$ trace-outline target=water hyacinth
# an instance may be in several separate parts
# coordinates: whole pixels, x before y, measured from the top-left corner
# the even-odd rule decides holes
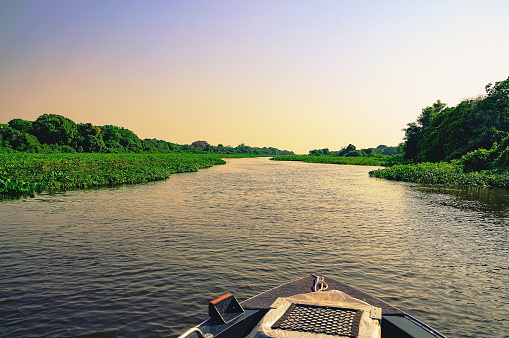
[[[0,155],[0,195],[17,196],[32,196],[36,192],[44,190],[64,190],[149,182],[168,178],[171,174],[187,172],[192,172],[215,165],[225,163],[218,155],[204,154],[101,154],[94,153],[84,154],[42,154],[20,153],[6,153]]]
[[[398,181],[433,184],[440,184],[479,187],[488,187],[509,189],[509,173],[505,172],[488,170],[476,172],[472,172],[464,173],[461,165],[446,163],[431,163],[427,162],[410,165],[397,165],[387,168],[372,171],[368,174],[372,177],[381,178]]]
[[[376,166],[385,166],[393,164],[394,160],[394,156],[381,156],[373,157],[369,156],[351,157],[342,156],[326,155],[317,156],[309,155],[287,155],[283,156],[276,156],[272,158],[272,160],[283,161],[301,161],[311,163],[339,164],[357,165]]]
[[[10,195],[14,196],[19,195],[33,196],[36,191],[41,191],[40,187],[38,183],[32,183],[28,182],[9,179],[1,180],[0,178],[0,195]]]

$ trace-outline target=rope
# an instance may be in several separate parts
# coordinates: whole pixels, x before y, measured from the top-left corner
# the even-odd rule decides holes
[[[322,292],[328,289],[328,284],[324,281],[324,277],[319,276],[315,276],[316,278],[314,286],[314,291],[317,292]]]

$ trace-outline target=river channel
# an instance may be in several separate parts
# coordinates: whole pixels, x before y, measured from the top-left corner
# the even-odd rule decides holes
[[[193,173],[174,175],[169,180],[139,185],[41,195],[27,199],[0,201],[0,336],[39,337],[174,337],[207,318],[207,302],[227,292],[234,293],[240,301],[281,284],[315,273],[325,274],[364,290],[402,309],[450,337],[509,337],[509,192],[504,190],[441,188],[370,178],[368,174],[372,167],[270,161],[265,158],[227,160],[227,164]]]

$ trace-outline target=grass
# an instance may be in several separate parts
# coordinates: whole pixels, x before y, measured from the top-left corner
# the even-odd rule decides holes
[[[219,155],[203,154],[47,154],[13,153],[0,153],[0,195],[15,196],[33,196],[35,192],[45,191],[78,189],[126,184],[141,183],[165,179],[176,173],[192,172],[215,165],[225,163]]]

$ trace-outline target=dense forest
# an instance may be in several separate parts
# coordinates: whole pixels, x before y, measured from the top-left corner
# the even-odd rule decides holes
[[[51,153],[56,152],[71,153],[75,152],[82,153],[210,153],[266,156],[281,155],[293,155],[291,151],[281,150],[271,147],[251,147],[244,144],[235,147],[219,145],[215,146],[209,144],[205,141],[197,141],[190,145],[181,145],[157,139],[141,139],[133,132],[128,129],[111,125],[97,126],[87,123],[76,123],[70,119],[60,115],[52,114],[43,114],[34,121],[30,121],[17,118],[10,121],[6,124],[0,124],[0,150],[12,150],[35,153]]]
[[[400,155],[408,163],[439,162],[451,162],[462,166],[465,171],[478,171],[494,169],[507,169],[509,165],[509,78],[504,81],[486,85],[486,94],[464,100],[454,107],[449,107],[444,103],[438,100],[430,106],[423,108],[416,121],[408,124],[404,130],[405,134],[404,142],[396,147],[388,147],[382,144],[376,148],[358,149],[351,144],[338,151],[331,151],[327,148],[308,151],[310,156],[318,156],[322,155],[352,157],[360,157],[378,155],[385,155],[389,156]]]
[[[404,160],[413,164],[395,165],[388,168],[371,171],[370,176],[394,180],[422,183],[456,185],[475,187],[495,187],[509,189],[509,78],[486,86],[486,94],[464,100],[454,107],[448,107],[439,100],[422,110],[416,121],[408,124],[405,133],[405,139],[402,145]]]
[[[485,86],[486,94],[463,100],[457,106],[449,107],[439,100],[430,106],[423,108],[416,121],[408,124],[405,133],[404,142],[395,148],[381,145],[376,148],[358,149],[351,144],[338,151],[331,151],[327,148],[311,150],[308,155],[298,156],[276,156],[274,160],[302,161],[316,163],[348,164],[382,166],[387,167],[371,171],[369,176],[393,180],[421,183],[457,185],[476,187],[496,187],[509,189],[509,79]]]
[[[509,164],[509,78],[486,86],[486,94],[464,100],[454,107],[448,107],[439,100],[430,106],[423,109],[416,121],[408,124],[405,130],[405,140],[403,144],[404,158],[416,163],[427,162],[452,162],[462,165],[465,171],[476,171],[492,169],[507,169]]]

